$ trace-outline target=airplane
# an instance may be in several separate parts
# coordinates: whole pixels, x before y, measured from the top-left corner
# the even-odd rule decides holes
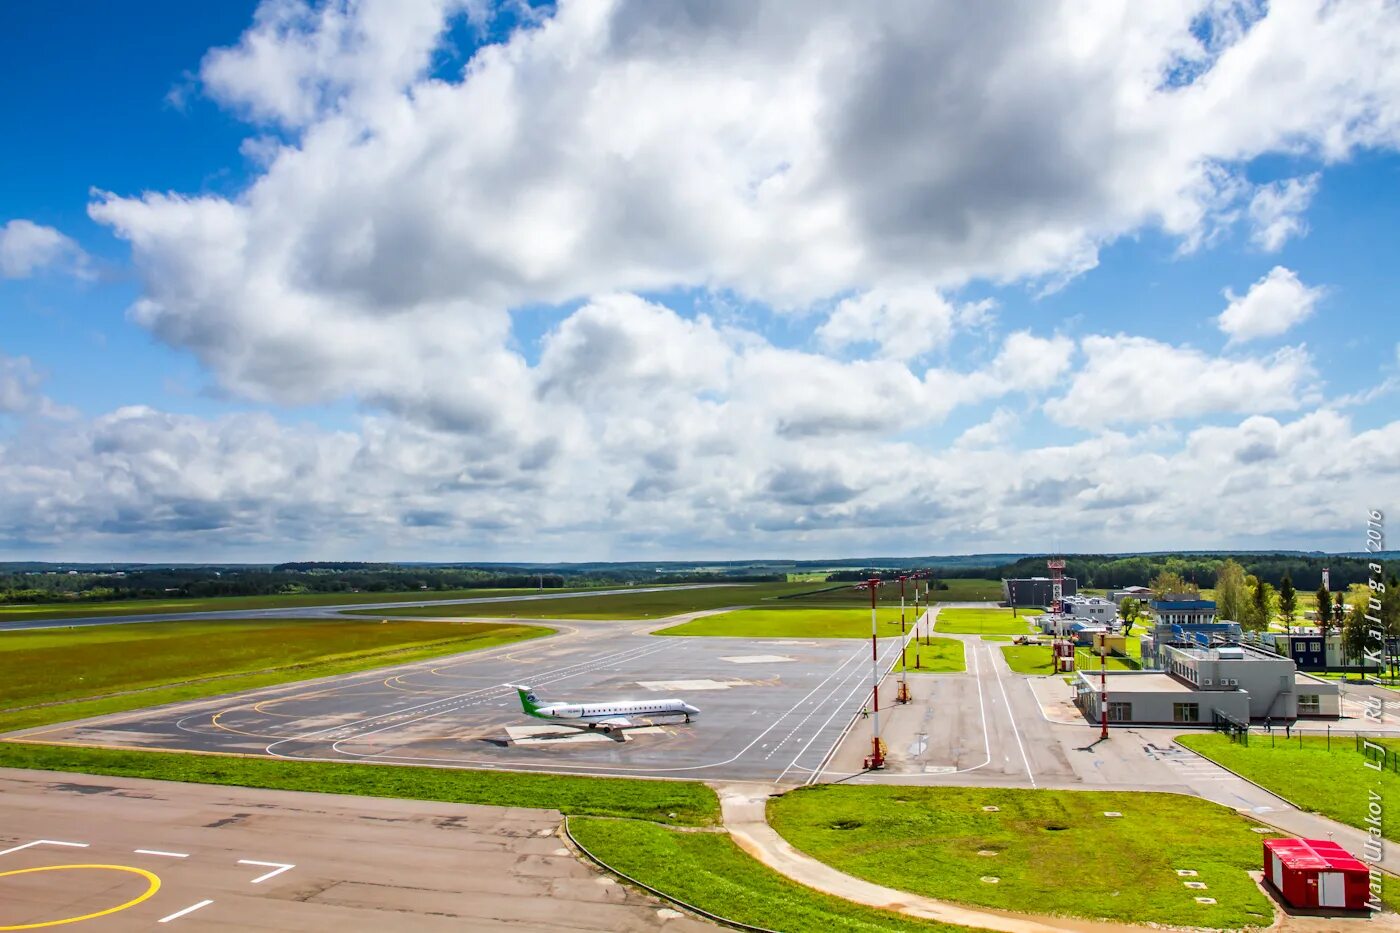
[[[669,699],[649,701],[620,701],[592,704],[584,704],[561,702],[541,706],[532,688],[528,686],[509,684],[518,693],[524,712],[528,715],[577,729],[598,730],[607,733],[644,724],[633,722],[628,716],[643,716],[648,718],[664,715],[681,715],[687,723],[701,711],[679,699]]]

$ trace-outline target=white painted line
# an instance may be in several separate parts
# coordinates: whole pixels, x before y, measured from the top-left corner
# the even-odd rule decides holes
[[[156,922],[163,923],[167,923],[203,908],[213,903],[212,899],[206,899],[160,919]]]
[[[1027,774],[1033,789],[1037,786],[1035,778],[1015,720],[1015,713],[1010,703],[1002,677],[996,663],[995,655],[990,654],[996,645],[988,644],[988,651],[992,666],[1006,705],[1006,713],[1012,727],[1015,738],[1027,771]]]
[[[137,849],[133,851],[137,854],[176,858],[188,858],[188,854],[155,850]]]
[[[1,856],[39,845],[53,845],[58,846],[84,848],[88,847],[87,843],[68,842],[55,840],[39,839],[0,852]]]
[[[253,865],[257,866],[274,868],[275,870],[264,874],[252,880],[252,884],[257,884],[276,876],[297,866],[293,864],[275,863],[262,861],[250,860],[238,860],[239,864]]]

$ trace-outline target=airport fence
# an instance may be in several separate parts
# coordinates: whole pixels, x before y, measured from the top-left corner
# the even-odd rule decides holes
[[[1247,746],[1249,742],[1249,723],[1235,718],[1219,710],[1214,710],[1212,727],[1215,731],[1227,734],[1233,743],[1241,744]]]

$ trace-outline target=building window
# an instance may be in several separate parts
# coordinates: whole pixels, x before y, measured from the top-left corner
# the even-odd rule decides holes
[[[1195,703],[1173,703],[1173,721],[1178,722],[1199,722],[1199,704]]]
[[[1108,705],[1108,720],[1115,722],[1132,722],[1132,707],[1130,702],[1110,702]]]
[[[1300,695],[1298,699],[1298,711],[1299,715],[1321,715],[1320,695]]]
[[[1322,646],[1320,642],[1311,642],[1311,649],[1314,653],[1322,651]]]

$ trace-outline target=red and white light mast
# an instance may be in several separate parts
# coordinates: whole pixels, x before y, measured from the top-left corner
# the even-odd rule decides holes
[[[880,674],[878,656],[878,635],[877,608],[878,588],[881,584],[879,577],[871,577],[863,586],[869,589],[871,598],[872,642],[872,739],[871,754],[863,763],[867,770],[883,769],[884,761],[880,736],[879,713],[879,692]]]

